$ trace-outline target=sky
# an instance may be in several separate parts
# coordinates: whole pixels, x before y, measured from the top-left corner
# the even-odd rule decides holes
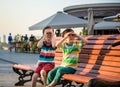
[[[119,2],[120,4],[120,0],[0,0],[0,32],[1,42],[3,39],[3,35],[6,35],[6,37],[10,34],[8,33],[12,33],[12,36],[19,34],[23,35],[28,34],[29,37],[31,33],[32,34],[37,36],[41,36],[42,33],[41,32],[43,31],[39,30],[29,31],[28,27],[29,28],[32,25],[37,23],[45,19],[59,11],[63,11],[63,8],[74,5],[90,4],[93,3],[117,3]]]

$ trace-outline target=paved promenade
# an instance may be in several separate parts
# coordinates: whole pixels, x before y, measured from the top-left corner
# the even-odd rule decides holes
[[[39,54],[22,53],[18,53],[6,51],[0,50],[0,87],[31,87],[31,82],[25,83],[25,86],[14,86],[14,84],[18,81],[17,74],[14,73],[12,69],[12,65],[16,63],[25,64],[35,64],[37,61],[37,57],[38,59]],[[37,83],[37,87],[43,87],[38,83]],[[61,85],[57,86],[55,87],[61,87]],[[78,87],[77,84],[76,87]]]
[[[15,87],[14,85],[17,81],[18,80],[17,76],[18,78],[17,74],[14,73],[12,69],[12,65],[16,63],[27,64],[35,64],[37,62],[38,54],[34,54],[24,53],[18,53],[6,51],[0,50],[0,87]],[[31,82],[29,82],[25,84],[26,85],[22,87],[30,87],[31,86]],[[37,87],[42,87],[40,85]],[[17,87],[19,86],[15,86]]]

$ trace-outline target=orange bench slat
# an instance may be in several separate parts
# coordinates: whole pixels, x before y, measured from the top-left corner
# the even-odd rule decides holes
[[[29,70],[34,70],[35,66],[25,65],[19,64],[15,64],[14,66],[13,64],[13,68],[24,70],[28,71]]]

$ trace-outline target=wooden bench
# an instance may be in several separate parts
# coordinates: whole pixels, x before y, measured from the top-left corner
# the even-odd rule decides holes
[[[69,81],[73,81],[81,84],[80,87],[81,87],[85,84],[88,84],[89,81],[94,78],[98,78],[108,81],[113,82],[120,81],[120,45],[112,48],[110,49],[108,49],[108,46],[117,41],[120,41],[120,35],[104,35],[100,36],[91,36],[85,37],[89,40],[88,41],[87,45],[85,45],[80,53],[79,58],[79,62],[78,62],[79,64],[77,70],[75,74],[66,74],[62,76],[62,78]],[[72,83],[68,84],[71,85],[71,84]]]
[[[67,87],[73,86],[75,87],[72,83],[73,81],[80,84],[80,87],[84,86],[83,85],[88,83],[90,79],[97,78],[103,79],[109,81],[120,81],[120,46],[118,46],[114,47],[109,50],[110,49],[107,49],[109,45],[110,45],[115,42],[120,40],[120,35],[107,35],[97,36],[93,35],[95,36],[87,36],[85,37],[88,41],[87,45],[85,45],[80,53],[79,58],[78,66],[77,70],[75,74],[66,74],[62,76],[62,79],[65,80],[61,83],[63,84],[62,86],[64,87],[67,83]],[[19,82],[15,84],[18,85],[24,85],[25,82],[30,81],[31,81],[31,79],[33,72],[34,69],[30,66],[22,65],[16,64],[18,65],[13,65],[13,69],[19,76]],[[62,57],[62,53],[61,51],[57,49],[55,55],[55,65],[57,66],[61,64]],[[23,79],[28,76],[30,76],[30,79],[28,80]],[[59,40],[60,38],[56,39]]]

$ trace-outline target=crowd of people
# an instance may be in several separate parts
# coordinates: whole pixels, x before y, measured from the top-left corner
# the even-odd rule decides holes
[[[26,33],[25,36],[18,34],[14,36],[14,39],[12,36],[10,32],[9,34],[8,39],[8,43],[9,41],[12,42],[25,42],[32,41],[36,40],[36,38],[32,33],[30,37],[28,37]]]
[[[32,33],[31,36],[29,38],[27,34],[26,34],[24,36],[19,34],[15,35],[13,38],[11,33],[10,32],[8,38],[9,49],[11,53],[13,47],[13,43],[16,43],[17,46],[17,43],[22,42],[22,43],[28,43],[30,49],[36,40],[37,41],[36,37]],[[22,47],[22,46],[21,47]],[[25,47],[26,48],[26,47]],[[26,50],[27,50],[27,49]]]

